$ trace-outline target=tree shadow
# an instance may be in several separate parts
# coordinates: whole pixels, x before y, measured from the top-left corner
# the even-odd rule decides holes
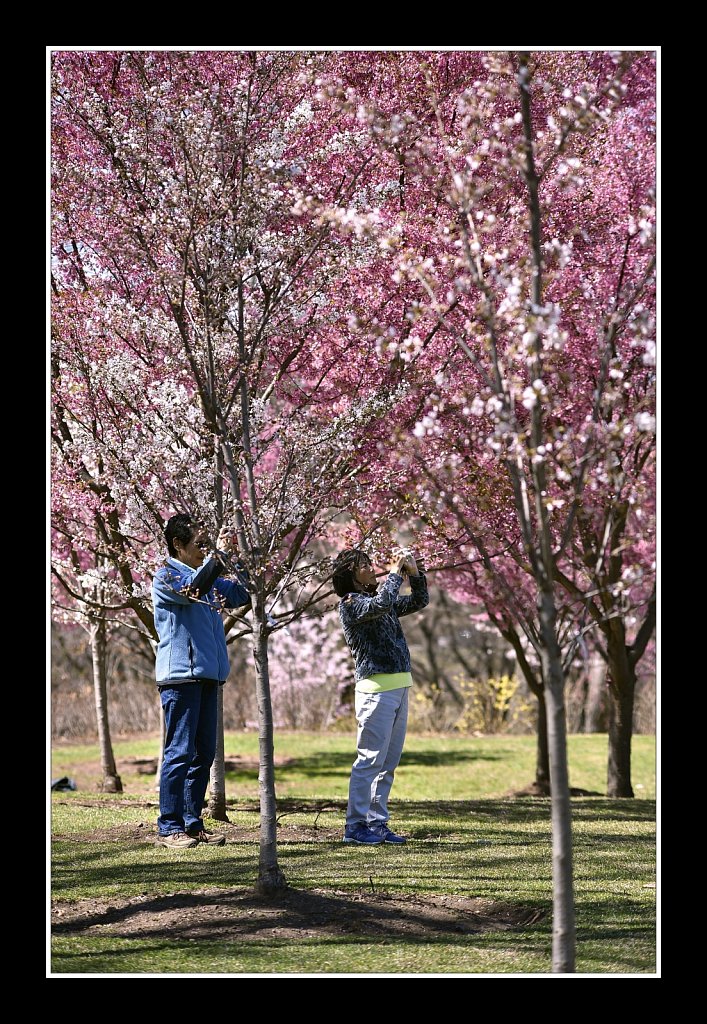
[[[86,934],[99,927],[101,936],[111,935],[127,938],[185,940],[244,940],[275,936],[289,940],[338,936],[376,938],[428,939],[437,935],[457,935],[516,930],[536,925],[547,917],[546,908],[530,907],[465,897],[453,897],[325,892],[289,888],[266,897],[247,890],[172,894],[146,899],[134,898],[74,915],[70,920],[56,922],[52,930],[56,936]]]
[[[330,774],[340,768],[344,768],[349,771],[356,757],[354,748],[349,752],[334,752],[324,751],[301,757],[288,758],[287,763],[277,768],[278,777],[285,777],[289,771],[305,774]],[[437,767],[460,764],[464,762],[483,761],[498,761],[503,759],[502,755],[472,752],[468,750],[431,752],[405,750],[401,758],[400,767],[413,766]]]
[[[214,862],[210,859],[199,862],[185,854],[167,854],[172,857],[167,864],[163,859],[132,861],[119,865],[102,849],[88,849],[82,842],[79,860],[71,851],[71,859],[63,859],[55,854],[52,866],[52,890],[55,896],[61,897],[63,893],[78,890],[87,891],[91,888],[109,892],[117,884],[131,884],[137,879],[146,891],[163,885],[167,874],[171,886],[192,888],[213,884],[214,874]],[[233,879],[234,884],[247,885],[252,883],[257,861],[257,844],[255,840],[240,852],[236,846],[227,858],[219,858],[219,875],[227,873],[229,880]]]
[[[549,798],[508,798],[469,800],[457,799],[395,800],[391,802],[397,817],[403,817],[407,820],[419,818],[425,819],[443,817],[452,822],[478,817],[501,819],[505,822],[546,821],[550,819],[551,803]],[[572,820],[577,821],[643,821],[650,823],[655,822],[656,810],[655,800],[629,801],[629,807],[624,800],[584,797],[572,801]],[[346,809],[347,800],[296,798],[277,798],[278,812],[320,813],[329,809]],[[235,803],[236,808],[257,810],[257,804],[248,802],[243,804]]]

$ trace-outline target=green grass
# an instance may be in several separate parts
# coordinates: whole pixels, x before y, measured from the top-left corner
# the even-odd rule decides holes
[[[536,744],[533,736],[439,737],[408,735],[393,794],[397,800],[424,799],[438,793],[449,799],[475,799],[504,796],[528,785],[534,778]],[[351,734],[277,732],[275,740],[276,758],[289,761],[277,770],[278,797],[346,800],[349,774],[355,751],[353,729]],[[571,786],[605,793],[608,740],[606,734],[570,735],[568,747]],[[637,799],[655,799],[655,737],[634,736],[632,751],[633,785]],[[98,746],[57,746],[52,752],[52,777],[69,775],[81,782],[81,769],[99,761]],[[228,732],[225,741],[226,755],[237,755],[252,764],[258,757],[258,736],[253,733]],[[251,766],[228,774],[229,795],[258,799],[257,767]],[[126,786],[126,798],[155,799],[155,777],[133,775],[119,764],[119,771]],[[157,756],[157,737],[114,743],[116,758]]]
[[[279,862],[292,888],[354,894],[429,894],[477,897],[547,911],[543,920],[517,931],[407,938],[322,937],[235,942],[113,935],[61,934],[54,939],[52,969],[54,973],[395,974],[531,974],[551,971],[551,842],[548,800],[507,797],[533,779],[534,741],[527,737],[447,738],[409,737],[391,800],[395,826],[412,838],[407,847],[352,848],[338,842],[352,754],[352,738],[334,734],[278,734],[276,757],[293,759],[276,772],[283,837],[279,844]],[[256,879],[258,850],[257,773],[249,769],[229,774],[229,819],[243,830],[240,840],[224,847],[170,854],[148,842],[156,818],[154,779],[121,771],[128,792],[121,798],[87,791],[53,794],[53,897],[58,901],[168,895],[210,887],[247,891]],[[654,745],[652,737],[634,738],[634,786],[641,799],[573,798],[573,822],[578,974],[649,974],[655,971],[655,810]],[[604,791],[606,736],[572,736],[569,745],[571,784],[589,790]],[[52,775],[76,773],[97,758],[97,749],[59,747]],[[94,831],[144,822],[146,841],[116,842]],[[226,740],[227,753],[257,757],[257,736],[231,733]],[[153,755],[154,739],[115,744],[117,757]]]

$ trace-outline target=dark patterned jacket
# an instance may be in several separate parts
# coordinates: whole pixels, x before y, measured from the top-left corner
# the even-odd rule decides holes
[[[357,681],[375,674],[409,672],[411,667],[409,649],[398,618],[422,609],[430,602],[424,574],[409,577],[412,593],[408,596],[400,598],[398,593],[404,578],[396,573],[390,573],[377,594],[373,595],[357,592],[346,595],[340,602],[339,611],[345,638],[355,660],[355,677]]]

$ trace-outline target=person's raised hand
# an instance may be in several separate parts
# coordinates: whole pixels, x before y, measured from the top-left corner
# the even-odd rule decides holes
[[[408,553],[405,560],[406,566],[405,566],[407,574],[410,576],[418,576],[418,566],[415,558],[410,551]]]
[[[389,573],[395,573],[401,576],[405,576],[407,571],[406,567],[408,559],[404,554],[399,557],[391,561],[389,567]]]

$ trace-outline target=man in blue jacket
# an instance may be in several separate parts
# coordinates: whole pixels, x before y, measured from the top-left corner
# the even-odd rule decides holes
[[[207,559],[208,541],[206,530],[186,514],[177,514],[168,519],[165,536],[170,557],[155,575],[152,588],[155,624],[159,637],[156,659],[156,677],[165,719],[165,742],[160,784],[159,844],[175,850],[189,848],[201,843],[224,845],[224,836],[204,829],[202,812],[217,740],[217,695],[230,670],[221,610],[251,603],[245,584],[221,577],[233,549],[233,539],[225,529],[220,532],[215,551]],[[247,579],[247,572],[235,565],[243,579]]]

